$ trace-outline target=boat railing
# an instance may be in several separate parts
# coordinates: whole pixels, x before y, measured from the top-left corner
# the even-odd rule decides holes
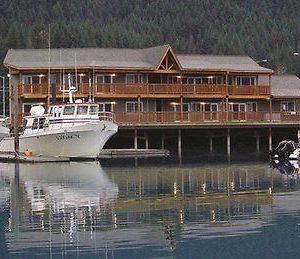
[[[110,112],[99,112],[98,115],[100,120],[109,121],[115,121],[115,118],[114,113]]]

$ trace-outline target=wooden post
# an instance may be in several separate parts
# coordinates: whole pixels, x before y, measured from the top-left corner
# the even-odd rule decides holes
[[[272,100],[270,97],[269,102],[269,107],[270,119],[270,123],[272,120]]]
[[[141,98],[142,97],[138,96],[138,120],[140,123],[141,113],[140,114],[141,111]]]
[[[137,130],[134,130],[134,149],[138,149],[138,143]]]
[[[260,138],[257,132],[256,137],[256,152],[259,153],[260,153]]]
[[[273,150],[272,149],[272,131],[270,127],[269,129],[269,151]]]
[[[19,112],[18,94],[18,86],[19,85],[15,84],[13,86],[13,98],[14,116],[14,126],[13,124],[14,130],[14,144],[15,158],[18,159],[19,157],[19,123],[18,118]]]
[[[145,135],[144,133],[145,139],[145,149],[148,149],[149,147],[149,141],[147,132],[145,130]]]
[[[213,139],[211,135],[209,138],[209,151],[211,155],[213,152]]]
[[[182,154],[182,140],[181,129],[178,129],[178,156],[181,160]]]
[[[231,156],[231,139],[230,134],[230,130],[228,127],[227,132],[227,154],[229,160]]]
[[[180,116],[182,122],[183,120],[183,96],[181,96],[180,99],[180,113],[181,115]]]
[[[163,132],[161,142],[161,149],[165,149],[165,135]]]

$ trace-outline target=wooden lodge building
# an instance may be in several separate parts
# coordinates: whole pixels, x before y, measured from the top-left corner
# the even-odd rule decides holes
[[[75,97],[87,101],[91,100],[98,103],[101,111],[113,111],[120,130],[107,145],[112,148],[164,148],[173,150],[181,156],[184,150],[207,152],[222,152],[229,155],[233,152],[238,152],[243,145],[255,152],[266,151],[272,147],[272,138],[274,146],[281,137],[276,138],[278,132],[282,134],[296,137],[300,115],[300,79],[293,75],[279,76],[273,75],[273,71],[263,67],[247,56],[185,55],[176,55],[169,45],[143,49],[85,48],[79,49],[10,49],[5,57],[4,64],[9,71],[10,78],[9,82],[11,97],[13,87],[18,88],[19,113],[25,114],[29,112],[32,105],[40,104],[45,106],[55,102],[66,102],[69,95],[61,91],[68,88],[69,73],[72,86],[76,88]],[[15,110],[10,107],[11,115]]]

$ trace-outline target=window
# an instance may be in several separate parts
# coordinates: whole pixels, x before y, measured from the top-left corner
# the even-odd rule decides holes
[[[75,110],[75,106],[65,106],[64,108],[63,115],[73,115]]]
[[[193,103],[192,104],[192,109],[193,111],[202,112],[203,110],[203,105],[205,104],[199,103],[195,103],[197,102]]]
[[[255,85],[257,84],[257,80],[255,76],[239,76],[237,77],[236,78],[236,85]]]
[[[42,82],[42,78],[46,76],[34,75],[23,75],[23,84],[41,84]]]
[[[90,109],[89,114],[92,115],[97,115],[98,111],[98,106],[90,106]]]
[[[143,75],[141,74],[126,74],[126,83],[128,84],[132,84],[143,83]]]
[[[179,84],[180,82],[180,76],[168,76],[167,83],[170,84]]]
[[[88,106],[77,106],[77,115],[86,115],[88,112]]]
[[[138,112],[138,102],[126,102],[126,112],[129,113],[133,113]],[[140,112],[143,112],[143,102],[140,102]]]
[[[38,127],[38,118],[36,118],[33,120],[32,129],[37,129]]]
[[[113,104],[115,103],[111,102],[101,102],[103,103],[99,103],[99,111],[102,112],[113,112]]]
[[[281,104],[281,111],[288,112],[294,112],[295,110],[295,102],[293,101],[282,101]]]
[[[46,118],[39,118],[39,124],[38,122],[39,127],[37,128],[42,129],[44,127],[45,119]]]
[[[247,111],[252,112],[257,112],[257,103],[255,102],[248,102],[247,105]]]
[[[112,83],[113,81],[113,76],[111,75],[96,75],[95,80],[96,78],[96,83],[101,83],[99,84],[104,83]]]

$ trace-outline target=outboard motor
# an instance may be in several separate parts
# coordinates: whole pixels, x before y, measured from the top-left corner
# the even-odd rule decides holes
[[[273,159],[277,154],[279,160],[284,160],[288,159],[291,154],[295,151],[298,146],[299,145],[295,142],[291,140],[287,141],[288,140],[284,140],[280,142],[276,148],[272,149],[272,151],[270,151],[270,155]]]

